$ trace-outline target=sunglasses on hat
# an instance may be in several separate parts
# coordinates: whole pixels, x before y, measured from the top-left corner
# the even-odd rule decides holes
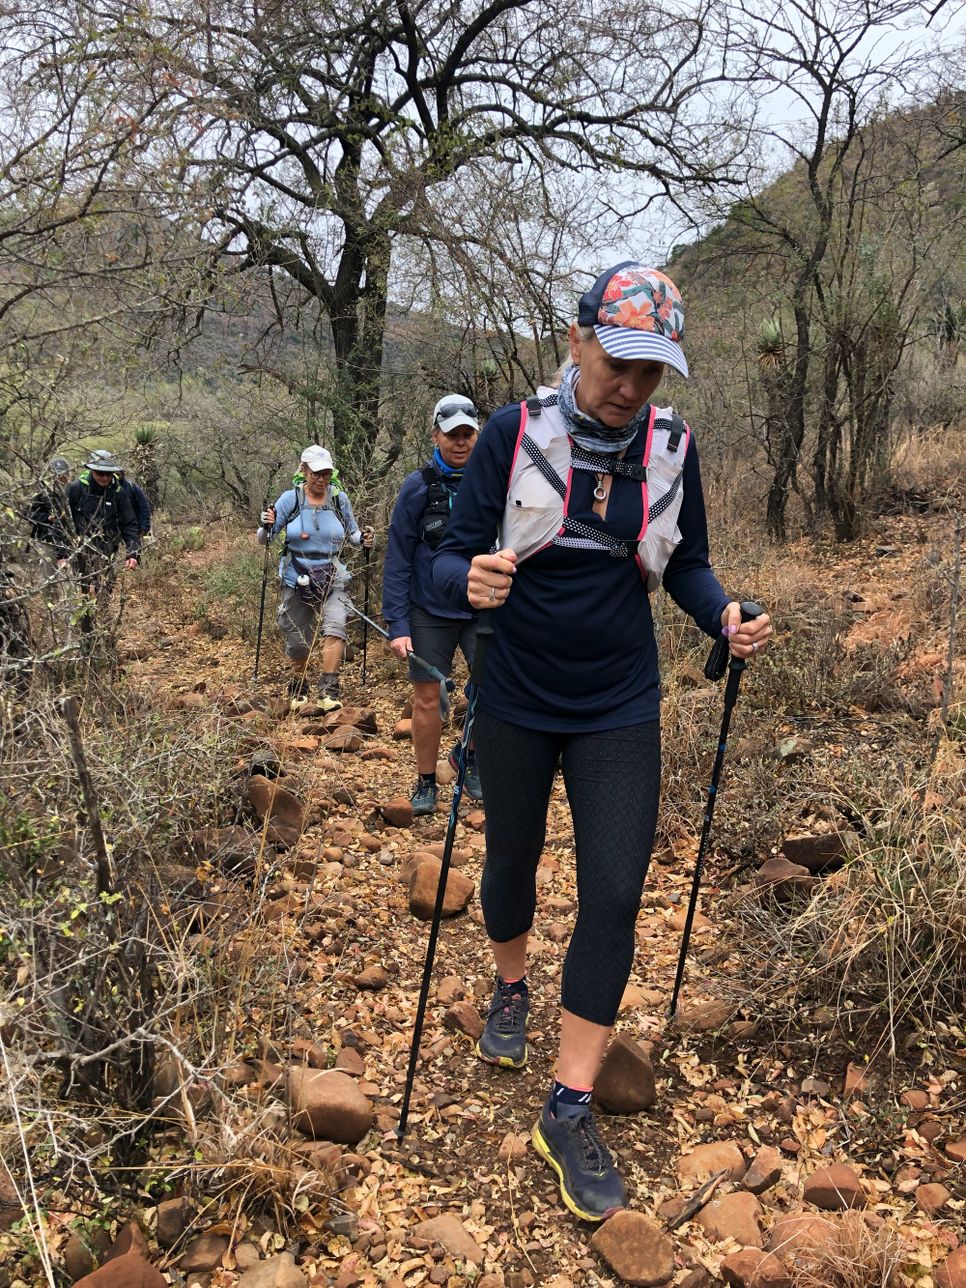
[[[463,414],[478,418],[478,413],[473,403],[467,400],[459,403],[449,403],[438,409],[436,416],[437,421],[446,419],[457,414]]]

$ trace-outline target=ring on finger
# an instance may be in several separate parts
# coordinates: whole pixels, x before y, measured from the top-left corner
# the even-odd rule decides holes
[[[751,646],[753,653],[757,653],[758,649],[758,642],[753,641]]]
[[[490,587],[489,600],[491,601],[495,600],[496,596],[496,587]]]

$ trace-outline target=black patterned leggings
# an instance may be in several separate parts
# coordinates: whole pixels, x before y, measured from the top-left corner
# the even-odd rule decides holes
[[[634,929],[655,832],[660,784],[660,730],[658,721],[599,732],[558,734],[522,728],[480,711],[475,724],[475,744],[486,809],[486,861],[481,884],[481,900],[488,936],[499,943],[511,941],[531,928],[536,905],[536,871],[545,839],[547,814],[555,769],[561,755],[564,779],[573,817],[579,909],[564,965],[561,1002],[567,1011],[600,1025],[613,1025],[634,956]]]

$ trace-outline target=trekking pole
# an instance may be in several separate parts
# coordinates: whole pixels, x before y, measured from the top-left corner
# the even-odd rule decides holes
[[[411,660],[418,666],[424,670],[430,679],[440,684],[440,715],[444,722],[448,721],[450,714],[451,707],[449,695],[455,689],[455,682],[436,668],[409,649],[406,657]],[[351,603],[348,604],[349,609],[389,642],[391,638],[388,632]]]
[[[364,547],[364,556],[365,566],[364,577],[365,581],[364,602],[363,633],[362,656],[362,671],[361,682],[365,687],[367,674],[367,649],[369,622],[368,615],[370,611],[370,561],[371,551],[370,547]]]
[[[270,540],[266,544],[263,559],[263,565],[261,585],[259,611],[253,677],[253,684],[257,682],[259,671],[266,593],[270,556]],[[263,511],[269,507],[267,499],[263,504]]]
[[[396,1135],[400,1141],[406,1133],[409,1108],[412,1091],[442,914],[445,892],[454,844],[459,808],[463,791],[468,755],[480,686],[485,667],[485,659],[494,630],[487,614],[481,614],[470,678],[471,688],[460,747],[459,762],[445,839],[434,908],[410,1050],[406,1080]]]
[[[708,847],[712,820],[725,753],[732,712],[736,703],[741,677],[746,665],[745,659],[729,655],[728,639],[723,637],[713,643],[704,672],[707,679],[717,681],[722,677],[726,668],[729,673],[725,691],[723,716],[703,821],[703,825],[696,862],[668,1017],[673,1019],[683,978],[686,958],[698,897],[703,866]],[[755,602],[745,601],[740,604],[742,622],[753,620],[765,611]]]

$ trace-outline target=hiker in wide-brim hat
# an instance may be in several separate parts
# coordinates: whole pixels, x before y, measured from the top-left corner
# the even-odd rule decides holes
[[[304,481],[284,492],[262,512],[257,538],[264,546],[278,533],[285,532],[285,542],[279,569],[281,592],[277,619],[293,671],[287,691],[294,703],[306,700],[309,689],[306,671],[315,645],[320,644],[322,659],[320,702],[327,711],[340,708],[339,675],[347,640],[348,588],[351,575],[341,558],[346,542],[372,549],[374,532],[357,524],[347,492],[333,486],[334,461],[328,450],[314,443],[301,452],[300,471]]]
[[[137,523],[129,497],[121,486],[122,467],[109,450],[98,449],[91,452],[79,477],[68,486],[67,495],[76,542],[75,553],[85,590],[109,589],[113,581],[114,558],[123,543],[125,549],[124,566],[129,569],[137,568],[140,545]]]
[[[534,1144],[556,1171],[564,1201],[579,1217],[598,1222],[627,1204],[626,1189],[591,1115],[591,1092],[633,963],[637,915],[657,821],[660,763],[658,657],[648,592],[661,584],[709,636],[727,636],[734,655],[748,659],[766,647],[772,629],[766,614],[742,625],[739,604],[726,593],[710,567],[704,502],[693,433],[673,408],[653,401],[668,366],[687,377],[683,302],[675,284],[660,271],[629,261],[607,269],[581,298],[569,338],[570,360],[557,389],[540,388],[534,397],[499,410],[488,420],[469,465],[433,568],[436,584],[482,614],[499,608],[479,695],[475,737],[486,810],[486,861],[481,884],[481,904],[496,966],[496,986],[477,1053],[495,1066],[518,1069],[527,1061],[527,947],[536,905],[536,872],[544,841],[552,783],[559,761],[573,818],[579,906],[564,965],[559,1049],[554,1082],[534,1128]]]

